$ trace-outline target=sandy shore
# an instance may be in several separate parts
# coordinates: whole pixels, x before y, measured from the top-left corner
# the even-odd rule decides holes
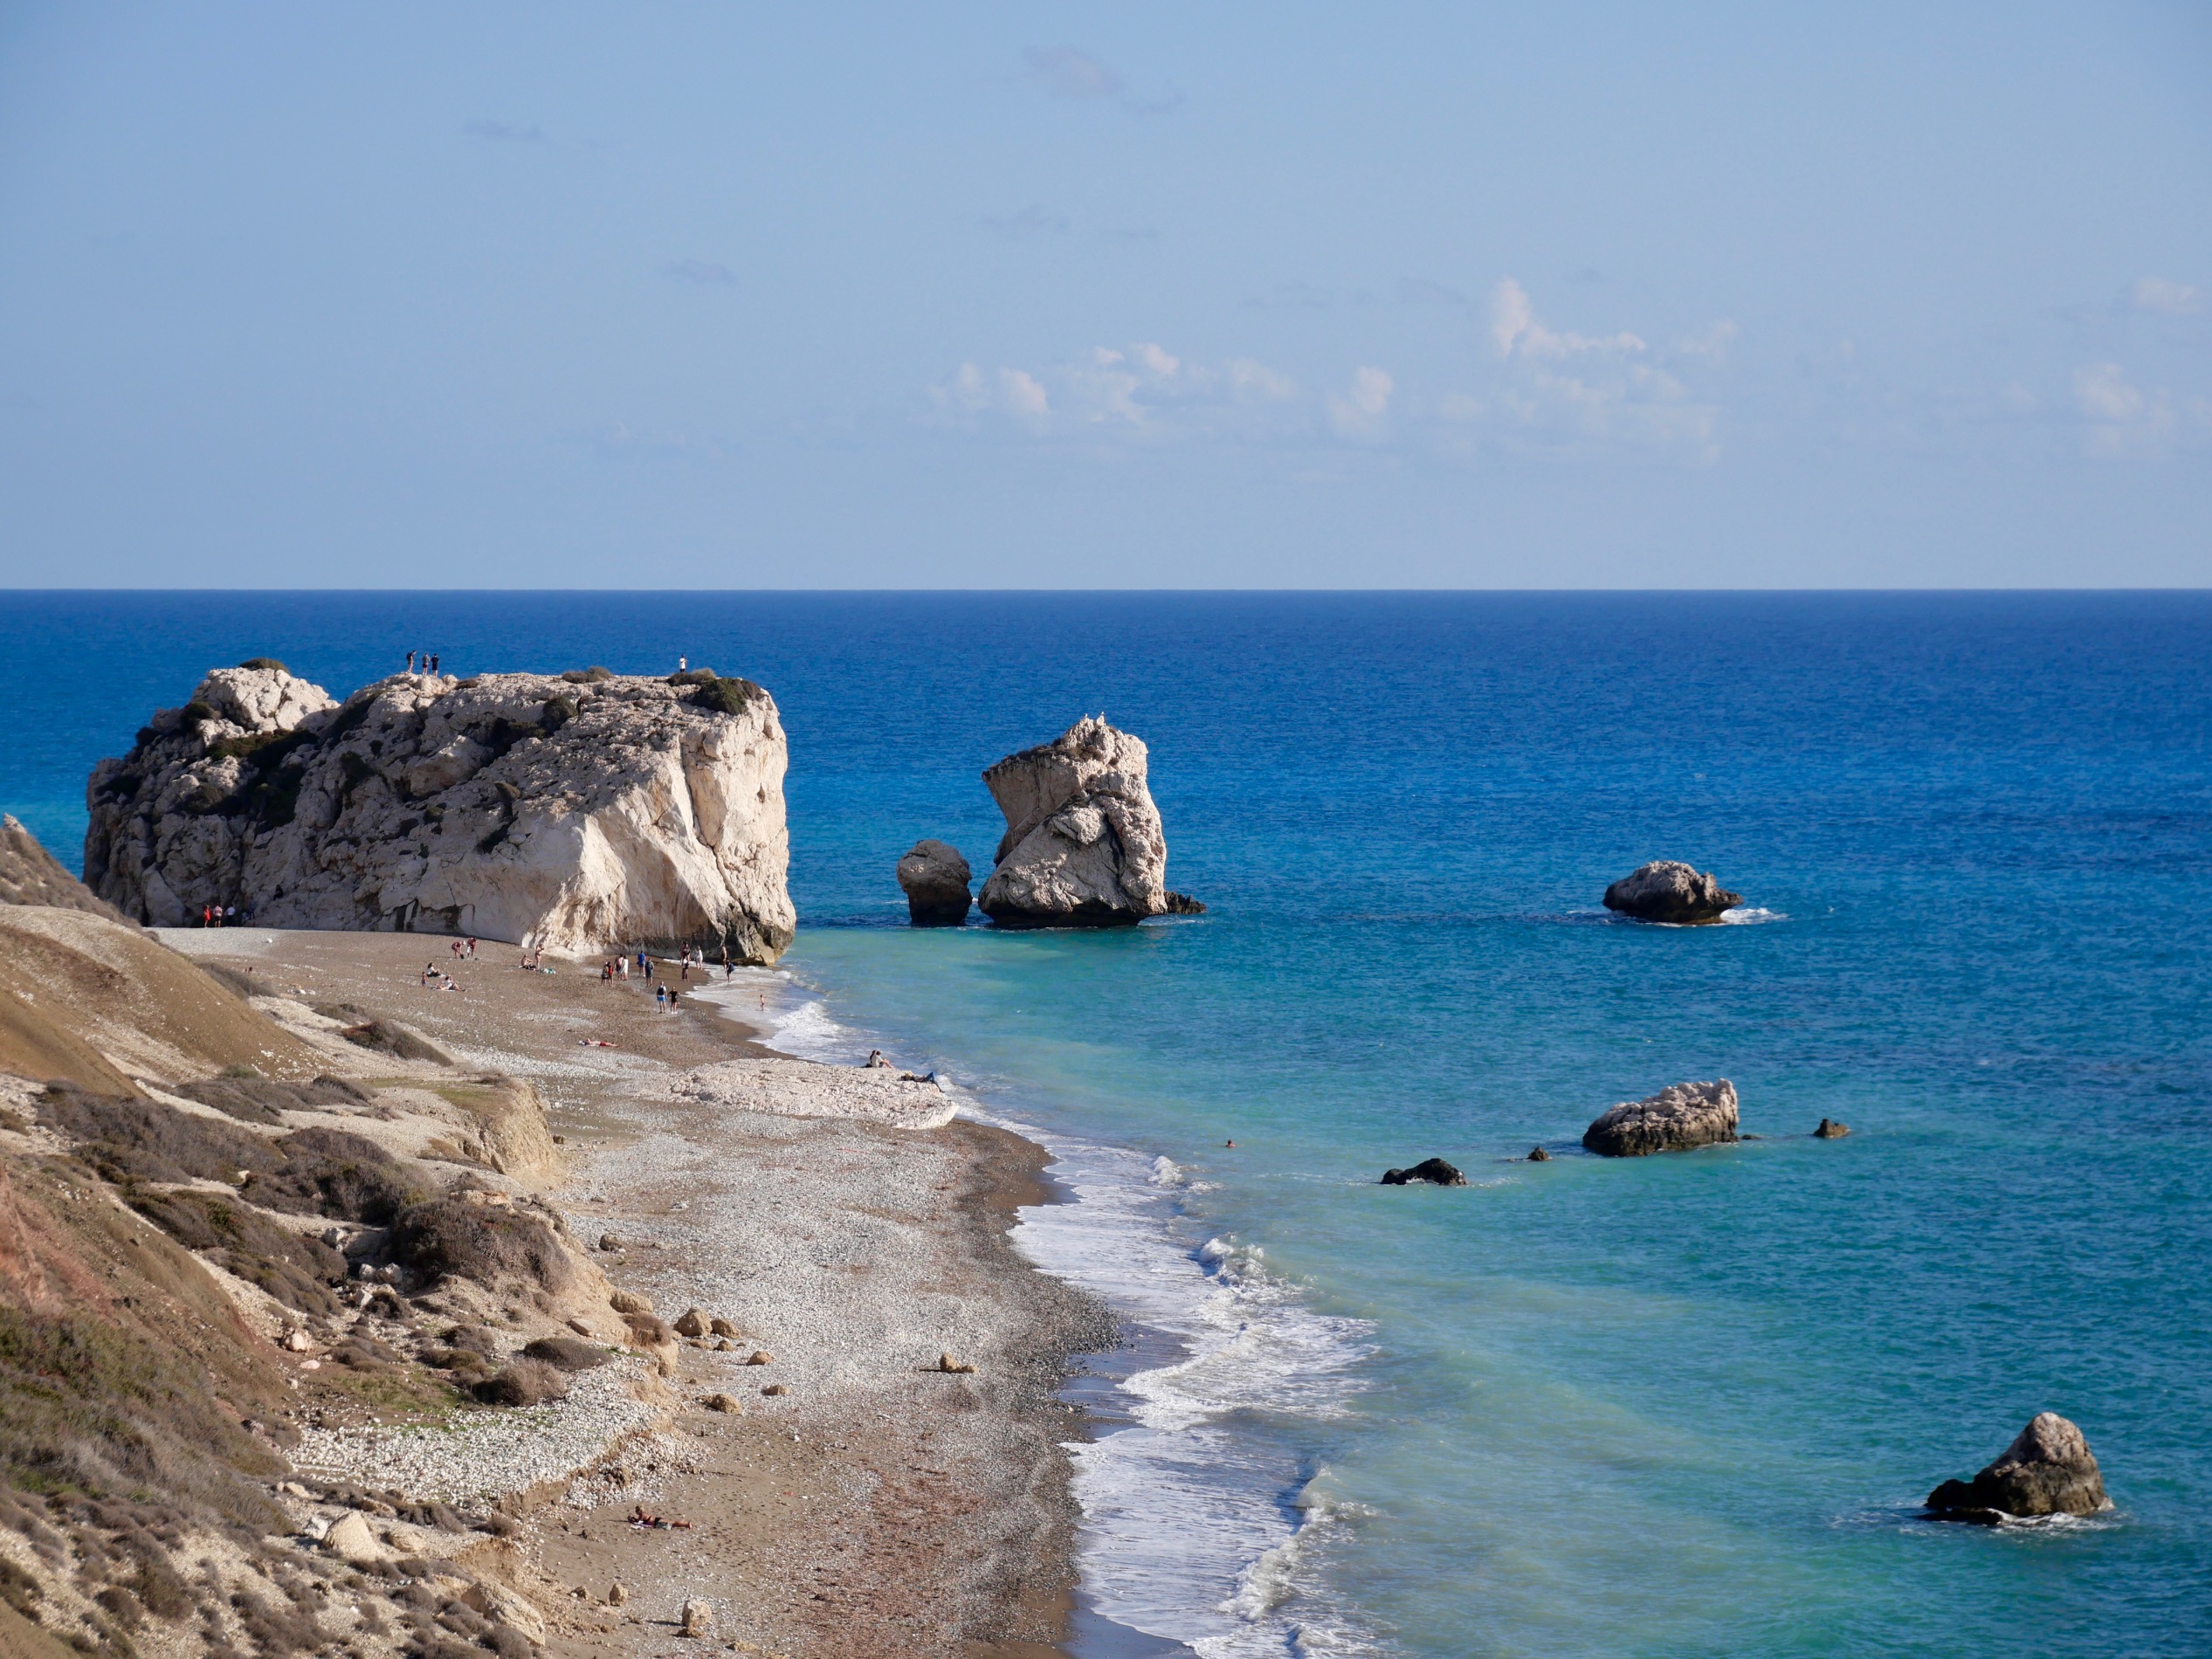
[[[856,1091],[851,1077],[768,1057],[748,1029],[702,998],[665,1014],[641,981],[606,983],[572,963],[549,975],[520,972],[511,946],[455,962],[443,938],[237,931],[165,934],[189,954],[221,959],[301,1003],[351,1003],[408,1022],[470,1067],[532,1079],[544,1092],[571,1172],[555,1201],[617,1287],[649,1297],[666,1318],[693,1306],[735,1324],[736,1340],[685,1343],[675,1377],[618,1391],[614,1380],[543,1412],[535,1442],[466,1458],[472,1481],[506,1470],[525,1586],[548,1616],[548,1649],[558,1654],[699,1652],[679,1630],[686,1600],[713,1604],[716,1647],[798,1656],[1047,1655],[1067,1634],[1076,1518],[1063,1442],[1081,1431],[1074,1411],[1055,1397],[1073,1354],[1111,1343],[1113,1320],[1097,1303],[1022,1263],[1005,1239],[1017,1206],[1044,1201],[1043,1151],[1012,1133],[945,1115],[930,1084]],[[435,1445],[406,1446],[403,1433],[320,1456],[360,1456],[431,1486],[440,1479]],[[462,988],[446,993],[417,982],[433,957]],[[638,1508],[688,1527],[644,1527],[626,1519]],[[736,1401],[735,1412],[703,1408],[717,1394]],[[973,1372],[941,1370],[946,1354]]]

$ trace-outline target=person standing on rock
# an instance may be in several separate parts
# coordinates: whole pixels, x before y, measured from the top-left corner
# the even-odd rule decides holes
[[[430,672],[434,675],[438,672],[438,664],[440,659],[438,655],[434,654],[430,657]]]
[[[407,655],[405,672],[410,676],[414,673],[416,657],[416,652],[410,650]]]

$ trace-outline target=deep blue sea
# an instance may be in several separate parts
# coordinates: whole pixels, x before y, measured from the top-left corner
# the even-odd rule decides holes
[[[1115,1298],[1144,1334],[1110,1403],[1126,1426],[1079,1453],[1087,1599],[1104,1615],[1209,1655],[2178,1655],[2212,1647],[2212,595],[16,595],[0,602],[0,802],[74,863],[86,770],[213,666],[272,654],[339,694],[434,649],[447,670],[673,669],[678,655],[764,683],[784,711],[798,938],[777,987],[788,1042],[824,1055],[877,1045],[955,1078],[982,1110],[1030,1126],[1056,1149],[1072,1198],[1023,1225],[1023,1247]],[[979,770],[1094,712],[1147,740],[1176,886],[1210,911],[1110,935],[908,930],[892,865],[923,835],[987,861],[1001,825]],[[2118,1504],[2097,1520],[1990,1532],[1924,1523],[1916,1504],[1940,1478],[1971,1474],[2045,1408],[2083,1425]],[[1756,1143],[1616,1163],[1576,1149],[1589,1119],[1673,1081],[1726,1076]],[[1673,930],[1614,919],[1598,904],[1608,881],[1660,856],[1689,859],[1747,895],[1733,925]],[[1466,1189],[1383,1189],[1379,1172],[1437,1154],[1468,1171]],[[1852,1126],[1842,1142],[1807,1138],[1823,1115]]]

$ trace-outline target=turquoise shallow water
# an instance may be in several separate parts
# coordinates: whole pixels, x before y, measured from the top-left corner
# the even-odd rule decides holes
[[[1103,1612],[1218,1654],[2171,1654],[2212,1646],[2212,1346],[2203,1283],[2212,1237],[2212,966],[2201,897],[2212,870],[2212,600],[2203,595],[1383,597],[15,596],[0,627],[17,738],[0,768],[3,803],[66,852],[80,833],[83,772],[209,665],[268,651],[340,692],[432,648],[452,667],[669,667],[679,650],[770,686],[793,736],[794,1040],[885,1044],[1055,1141],[1079,1201],[1028,1242],[1187,1343],[1132,1382],[1129,1449],[1085,1456],[1092,1588]],[[1149,740],[1176,885],[1209,900],[1209,915],[1106,936],[905,930],[890,864],[925,833],[987,856],[998,826],[977,770],[1098,709]],[[2082,1422],[2119,1506],[2096,1523],[1994,1533],[1920,1523],[1915,1503],[1940,1477],[1972,1472],[2041,1408]],[[1729,1076],[1760,1143],[1692,1155],[1609,1163],[1573,1151],[1598,1110],[1680,1078]],[[1653,856],[1688,857],[1745,891],[1755,920],[1692,931],[1620,923],[1596,905],[1605,881]],[[1380,1189],[1379,1171],[1437,1153],[1467,1169],[1465,1191]],[[1840,1144],[1805,1138],[1823,1114],[1854,1126]],[[1562,1154],[1547,1166],[1506,1162],[1540,1140]]]

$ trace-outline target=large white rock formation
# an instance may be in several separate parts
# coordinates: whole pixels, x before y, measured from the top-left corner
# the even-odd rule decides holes
[[[342,704],[274,664],[212,672],[183,708],[157,713],[127,758],[100,761],[88,783],[87,885],[129,915],[155,926],[190,924],[209,903],[235,904],[261,926],[465,933],[578,953],[624,947],[701,946],[750,963],[773,961],[791,941],[796,919],[786,888],[785,739],[772,698],[756,685],[699,671],[667,681],[607,675],[396,676],[359,690]]]
[[[1165,833],[1147,784],[1147,750],[1141,740],[1109,726],[1101,715],[1082,719],[1057,740],[1005,758],[982,774],[1008,822],[996,854],[996,866],[977,900],[980,908],[1003,926],[1127,926],[1168,912]]]

